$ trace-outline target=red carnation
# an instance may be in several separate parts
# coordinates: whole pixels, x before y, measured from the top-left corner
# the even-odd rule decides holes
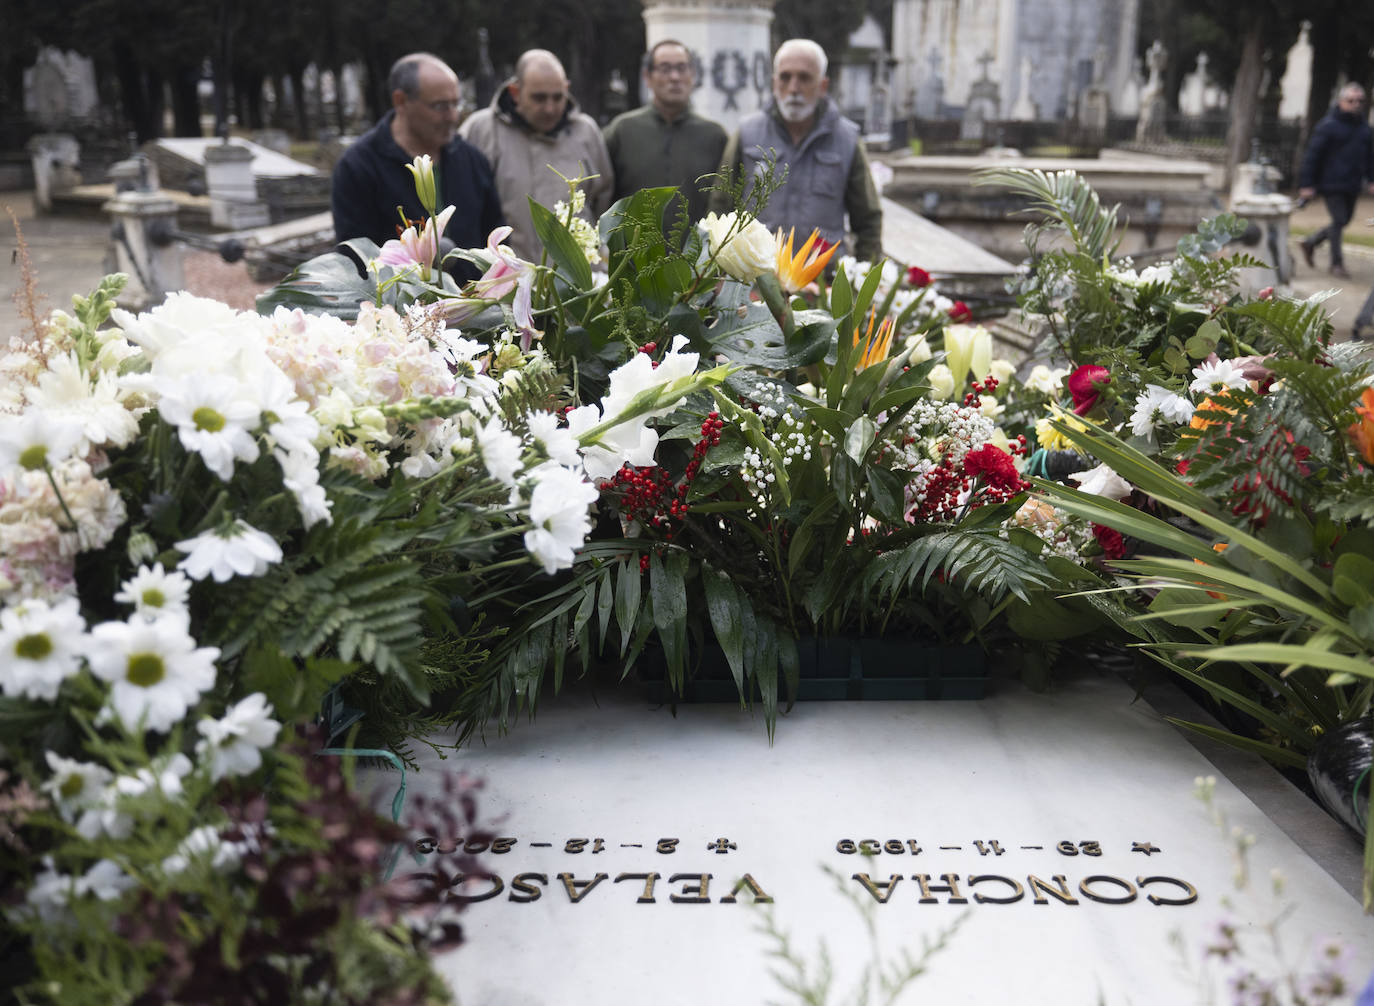
[[[917,288],[923,288],[929,285],[932,281],[929,273],[923,269],[917,266],[910,266],[907,271],[907,280],[910,285]]]
[[[1012,492],[1021,491],[1022,480],[1011,455],[992,444],[987,444],[982,447],[971,451],[966,456],[964,462],[964,474],[970,477],[982,476],[986,485]]]
[[[1068,385],[1074,405],[1074,412],[1079,415],[1085,415],[1095,407],[1098,402],[1102,388],[1111,382],[1110,372],[1104,367],[1096,365],[1082,365],[1076,369],[1068,379]]]
[[[963,323],[972,320],[973,315],[971,310],[965,302],[956,300],[947,312],[952,321],[959,323]]]
[[[1094,523],[1092,527],[1093,535],[1103,551],[1104,556],[1109,559],[1119,559],[1125,557],[1126,551],[1124,539],[1120,532],[1107,526]]]

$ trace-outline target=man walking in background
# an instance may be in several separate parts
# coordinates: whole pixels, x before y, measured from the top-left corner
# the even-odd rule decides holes
[[[616,117],[607,127],[604,134],[615,176],[614,200],[648,187],[677,186],[681,195],[669,204],[664,218],[671,225],[685,200],[689,220],[694,224],[706,214],[710,183],[699,185],[697,179],[718,171],[727,139],[724,127],[695,113],[689,104],[697,81],[690,51],[677,40],[661,40],[646,54],[642,76],[653,98],[649,104]]]
[[[753,179],[773,150],[779,167],[787,166],[787,180],[774,192],[759,218],[770,230],[794,230],[801,241],[816,227],[831,245],[846,240],[846,219],[855,236],[855,256],[872,262],[881,255],[881,205],[857,124],[842,116],[828,95],[827,58],[823,49],[811,39],[792,39],[781,44],[773,59],[773,101],[768,107],[745,117],[726,147],[724,162],[727,167],[743,166],[748,177]],[[728,199],[716,192],[712,197],[712,209],[729,210]]]
[[[1318,193],[1323,196],[1331,221],[1328,226],[1303,240],[1300,246],[1306,265],[1314,268],[1314,250],[1324,241],[1330,241],[1331,275],[1344,279],[1350,278],[1343,261],[1341,233],[1352,217],[1361,188],[1367,184],[1374,194],[1374,141],[1364,108],[1365,92],[1361,84],[1350,82],[1340,90],[1336,107],[1315,126],[1301,166],[1299,196],[1308,200]]]
[[[586,204],[581,215],[593,222],[610,204],[614,181],[610,159],[599,128],[591,117],[579,111],[569,91],[569,83],[561,62],[548,50],[528,50],[517,59],[515,77],[498,90],[490,106],[473,114],[464,122],[459,134],[487,156],[494,170],[506,221],[515,229],[507,242],[523,258],[538,262],[542,246],[533,229],[529,199],[551,208],[556,201],[569,201],[569,189],[563,178],[597,175],[582,186]]]
[[[380,246],[403,230],[401,213],[411,221],[427,216],[417,197],[414,179],[406,167],[418,155],[428,155],[433,162],[440,210],[449,203],[456,207],[443,236],[460,248],[484,247],[489,233],[504,222],[491,166],[485,156],[455,135],[460,101],[457,76],[447,64],[430,53],[414,53],[397,59],[387,78],[394,108],[344,152],[334,170],[331,189],[331,206],[337,241],[366,236]],[[464,278],[476,278],[476,269],[461,262],[453,271]]]

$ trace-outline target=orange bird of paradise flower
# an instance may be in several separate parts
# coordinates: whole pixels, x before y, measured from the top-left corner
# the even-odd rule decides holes
[[[854,330],[853,343],[856,347],[862,340],[865,344],[860,358],[856,365],[856,371],[860,371],[887,358],[892,343],[894,331],[894,322],[892,318],[884,318],[875,335],[874,330],[877,309],[873,308],[870,313],[866,330],[862,336],[858,327]]]
[[[776,272],[783,289],[790,294],[799,292],[815,279],[828,263],[838,247],[838,243],[829,246],[820,238],[818,229],[814,229],[799,251],[793,256],[794,228],[789,231],[785,243],[780,228],[775,236],[778,248],[776,263]]]
[[[1361,404],[1356,407],[1357,422],[1349,428],[1349,433],[1361,455],[1367,463],[1374,464],[1374,388],[1365,388],[1361,398]]]

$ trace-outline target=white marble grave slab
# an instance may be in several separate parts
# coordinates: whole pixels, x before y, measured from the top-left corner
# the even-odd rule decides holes
[[[1192,794],[1196,777],[1217,772],[1175,729],[1115,680],[1085,679],[1045,696],[1005,684],[984,702],[808,702],[781,720],[771,747],[760,720],[729,706],[653,707],[630,687],[593,696],[579,691],[546,702],[535,720],[410,775],[411,793],[438,794],[443,771],[461,770],[484,778],[479,810],[510,851],[482,856],[484,866],[501,879],[499,892],[463,910],[468,943],[439,961],[461,1002],[486,1006],[796,1003],[770,975],[769,947],[747,883],[728,899],[746,873],[772,901],[773,918],[814,973],[824,940],[835,974],[835,1002],[845,1002],[873,952],[860,913],[837,886],[872,907],[880,948],[888,957],[961,924],[901,1002],[1144,1005],[1206,1002],[1207,989],[1224,991],[1236,968],[1202,954],[1223,919],[1236,922],[1247,965],[1266,977],[1283,976],[1263,926],[1286,911],[1279,930],[1287,961],[1311,965],[1318,940],[1344,941],[1349,979],[1363,985],[1374,969],[1374,920],[1362,915],[1358,903],[1225,778],[1217,784],[1217,803],[1235,827],[1254,835],[1248,888],[1236,891],[1233,849]],[[837,851],[867,838],[881,851],[875,857]],[[475,879],[464,891],[474,896],[496,891],[496,881]],[[1275,899],[1269,880],[1275,868],[1287,879],[1284,894]],[[855,875],[867,874],[882,905]],[[658,874],[648,902],[645,874]],[[1314,806],[1314,826],[1328,823]]]
[[[293,177],[301,175],[319,175],[319,171],[313,166],[241,137],[233,137],[233,144],[248,149],[252,155],[250,163],[255,178],[268,177]],[[206,148],[220,144],[224,141],[214,137],[170,137],[157,140],[158,145],[185,159],[204,166]]]

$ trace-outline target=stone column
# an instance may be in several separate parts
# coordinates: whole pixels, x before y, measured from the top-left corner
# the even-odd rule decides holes
[[[690,51],[697,70],[697,88],[693,96],[693,107],[698,113],[721,123],[729,131],[735,130],[741,117],[763,106],[771,95],[772,51],[770,36],[774,0],[643,0],[647,48],[661,40],[671,38],[682,42]]]
[[[1293,264],[1289,246],[1290,215],[1294,207],[1291,198],[1273,191],[1280,178],[1279,169],[1267,164],[1248,162],[1236,166],[1236,179],[1231,192],[1230,211],[1247,221],[1251,228],[1242,239],[1246,251],[1266,263],[1268,267],[1240,270],[1239,277],[1242,292],[1252,295],[1262,288],[1289,283],[1293,274]]]
[[[163,193],[132,190],[118,193],[102,209],[112,217],[112,234],[116,269],[131,278],[118,299],[121,306],[137,312],[162,302],[167,293],[184,288],[184,275],[180,248],[170,237],[175,228],[177,209],[175,201]]]
[[[78,167],[80,147],[74,136],[64,133],[41,133],[32,137],[27,144],[31,157],[34,180],[36,205],[41,212],[52,212],[52,193],[72,188],[80,183],[80,175]]]
[[[205,151],[206,181],[211,203],[211,224],[232,231],[266,225],[271,220],[266,205],[258,200],[255,177],[251,165],[253,154],[248,148],[227,143],[207,146]]]

